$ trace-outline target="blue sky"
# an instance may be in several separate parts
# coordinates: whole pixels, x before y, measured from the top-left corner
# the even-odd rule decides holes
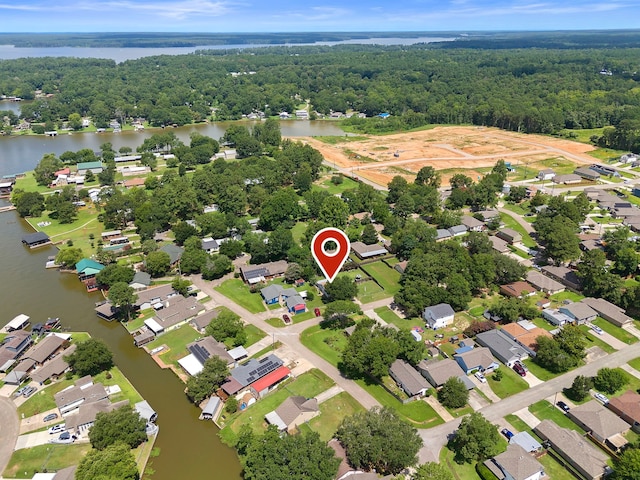
[[[144,32],[290,32],[313,31],[387,31],[542,30],[640,28],[640,0],[402,0],[398,1],[362,0],[197,0],[178,1],[158,0],[63,0],[55,2],[48,0],[0,0],[0,32]]]

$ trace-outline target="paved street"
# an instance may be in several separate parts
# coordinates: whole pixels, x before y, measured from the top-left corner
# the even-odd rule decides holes
[[[19,430],[19,424],[16,406],[12,399],[2,396],[0,399],[0,439],[3,439],[0,442],[0,474],[4,471],[13,453]]]

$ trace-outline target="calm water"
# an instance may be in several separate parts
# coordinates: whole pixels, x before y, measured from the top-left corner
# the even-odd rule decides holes
[[[59,155],[66,151],[76,151],[86,148],[96,151],[100,150],[100,145],[110,141],[117,152],[121,146],[129,146],[135,151],[137,147],[141,145],[145,138],[163,130],[148,130],[143,132],[99,133],[78,133],[70,135],[64,134],[55,137],[39,136],[0,136],[0,170],[3,175],[33,170],[45,153],[52,153]],[[344,135],[344,132],[336,124],[329,121],[311,121],[289,120],[280,122],[282,136],[288,137]],[[230,123],[226,122],[215,122],[217,123],[169,129],[188,146],[191,132],[196,131],[211,138],[218,139],[223,136]],[[245,124],[251,129],[252,122]]]
[[[420,43],[428,43],[444,41],[454,41],[455,37],[417,37],[415,38],[381,38],[357,39],[333,42],[324,42],[293,44],[268,44],[221,45],[189,47],[157,48],[94,48],[72,47],[30,48],[17,48],[11,45],[0,45],[0,60],[14,59],[28,57],[66,57],[89,58],[105,58],[120,62],[151,56],[162,55],[180,55],[192,53],[199,50],[213,49],[217,50],[234,49],[247,49],[263,47],[284,46],[323,45],[353,44],[398,45],[408,45]]]

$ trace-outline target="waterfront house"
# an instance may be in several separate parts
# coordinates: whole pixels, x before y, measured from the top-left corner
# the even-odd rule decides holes
[[[81,162],[77,164],[77,175],[86,175],[90,170],[94,174],[100,174],[103,170],[103,166],[101,161],[96,161],[92,162]]]
[[[589,433],[591,437],[600,443],[615,451],[621,449],[627,444],[627,440],[622,436],[631,428],[629,424],[599,402],[595,400],[591,400],[583,404],[573,407],[566,415],[584,430]]]
[[[565,290],[565,286],[549,277],[544,275],[538,271],[532,270],[527,272],[526,281],[536,288],[538,290],[551,295],[561,292]]]
[[[218,357],[226,362],[229,367],[235,363],[234,358],[228,353],[225,345],[209,335],[187,345],[187,349],[191,354],[179,360],[179,364],[191,375],[193,376],[201,372],[207,359],[214,357]]]
[[[476,371],[492,371],[500,366],[492,355],[490,350],[485,347],[477,347],[454,355],[454,359],[467,375]]]
[[[359,259],[365,259],[372,258],[378,256],[382,256],[388,254],[388,252],[385,247],[376,243],[374,244],[368,245],[359,241],[351,243],[351,249]]]
[[[288,263],[283,260],[261,264],[244,266],[240,268],[242,277],[246,283],[253,284],[263,282],[268,279],[283,275],[286,271],[288,267]]]
[[[307,422],[319,414],[318,400],[314,398],[308,399],[302,396],[291,396],[286,399],[277,409],[266,414],[265,418],[268,424],[274,425],[281,431],[286,431],[294,434],[298,426]]]
[[[430,328],[435,330],[453,324],[455,312],[449,304],[443,303],[427,307],[423,310],[423,318],[429,327]]]
[[[529,351],[512,339],[505,333],[498,329],[493,329],[476,335],[476,342],[480,345],[488,348],[492,352],[493,356],[509,367],[512,367],[515,362],[529,358]]]
[[[216,309],[207,311],[191,319],[190,323],[194,329],[198,331],[199,333],[204,334],[207,327],[211,322],[213,320],[218,317],[220,311]]]
[[[553,451],[573,467],[581,475],[588,480],[598,480],[611,471],[607,464],[609,457],[599,449],[592,445],[590,441],[581,435],[576,431],[560,427],[551,420],[544,420],[534,428],[534,432],[543,440],[548,442]]]
[[[148,288],[151,284],[151,276],[146,272],[135,272],[134,276],[132,280],[129,284],[130,288],[131,287],[136,291],[144,290]]]
[[[170,284],[160,285],[137,293],[137,299],[133,307],[139,310],[145,310],[151,308],[158,310],[164,308],[165,302],[171,298],[179,295]]]
[[[422,375],[426,378],[433,387],[438,388],[442,386],[446,381],[453,377],[460,377],[465,375],[465,373],[457,362],[451,359],[446,359],[438,361],[421,361],[418,365],[418,369]]]
[[[69,365],[65,358],[72,354],[76,350],[76,345],[72,344],[59,355],[45,363],[43,366],[33,371],[30,375],[32,380],[42,385],[48,380],[56,380],[62,376],[69,368]]]
[[[84,258],[75,265],[79,280],[85,285],[88,291],[94,291],[97,287],[96,276],[105,266],[91,259]]]
[[[26,245],[31,249],[46,245],[51,243],[49,236],[43,232],[35,232],[35,233],[24,235],[22,238],[22,243]]]
[[[564,314],[571,318],[571,321],[579,325],[589,322],[593,321],[597,316],[597,312],[590,307],[586,304],[579,302],[575,302],[559,307],[559,311]]]
[[[24,353],[23,358],[33,360],[36,366],[39,366],[43,364],[62,349],[65,343],[64,339],[54,334],[49,334],[43,339]]]
[[[283,365],[283,361],[275,355],[271,354],[259,360],[251,359],[245,364],[237,367],[232,370],[230,375],[225,383],[221,387],[224,392],[229,395],[234,395],[246,389],[249,385],[277,369]]]
[[[14,183],[15,185],[15,180],[10,180],[8,181],[4,181],[0,182],[0,196],[9,196],[11,193],[13,189]]]
[[[396,359],[389,368],[389,374],[397,384],[409,397],[424,396],[426,392],[429,388],[429,384],[426,380],[415,368],[405,361],[401,359]]]
[[[4,328],[5,332],[9,333],[16,330],[21,330],[25,328],[30,322],[30,317],[24,314],[19,314],[6,324]]]
[[[72,412],[85,402],[90,403],[100,401],[108,398],[107,391],[101,383],[94,384],[90,376],[77,380],[73,386],[68,387],[54,395],[55,402],[62,416]]]
[[[154,317],[144,321],[144,324],[157,335],[177,328],[186,323],[190,319],[206,308],[193,297],[186,297],[178,295],[169,299],[164,302],[164,308],[158,309]]]
[[[540,480],[545,477],[545,473],[543,465],[518,444],[508,444],[506,451],[484,462],[484,465],[500,480]]]
[[[257,398],[262,398],[268,393],[277,385],[289,377],[291,373],[290,369],[285,366],[280,366],[275,370],[265,375],[251,384],[250,386],[252,395]]]
[[[6,372],[16,361],[33,343],[32,337],[29,332],[22,330],[15,330],[5,336],[0,346],[0,372]]]
[[[623,394],[617,397],[612,398],[606,405],[606,407],[617,415],[623,420],[629,424],[636,433],[640,433],[640,394],[632,390],[628,390]]]
[[[95,401],[85,402],[79,405],[76,412],[66,415],[65,420],[65,428],[77,435],[82,435],[90,429],[94,424],[98,413],[108,413],[129,404],[129,400],[124,400],[113,403],[108,398]]]

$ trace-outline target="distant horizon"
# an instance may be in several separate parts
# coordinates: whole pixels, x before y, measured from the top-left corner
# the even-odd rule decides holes
[[[6,33],[151,33],[228,33],[357,32],[442,32],[611,30],[637,29],[640,16],[640,4],[634,0],[612,0],[608,3],[582,0],[552,2],[548,0],[403,0],[392,4],[381,0],[354,0],[347,2],[332,0],[301,2],[290,0],[273,0],[269,3],[256,0],[181,0],[76,0],[55,4],[42,0],[24,0],[15,4],[0,0],[0,16]]]

